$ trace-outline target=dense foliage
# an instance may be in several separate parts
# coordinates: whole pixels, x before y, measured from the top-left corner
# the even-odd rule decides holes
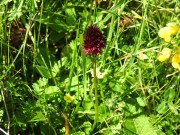
[[[180,36],[179,31],[180,21],[180,2],[176,0],[101,0],[25,0],[1,0],[0,5],[0,90],[0,130],[1,134],[44,135],[93,135],[97,134],[108,135],[117,135],[121,134],[126,135],[176,135],[180,134],[180,79],[179,75],[180,65]],[[99,33],[103,33],[103,49],[101,53],[96,56],[96,70],[93,70],[93,61],[92,54],[86,56],[84,52],[84,40],[87,28],[92,25],[97,25]],[[98,96],[98,112],[97,125],[93,127],[95,119],[95,97],[94,89],[97,86]],[[96,73],[98,83],[93,83],[94,76],[93,72]],[[95,35],[88,33],[91,39],[95,40]]]

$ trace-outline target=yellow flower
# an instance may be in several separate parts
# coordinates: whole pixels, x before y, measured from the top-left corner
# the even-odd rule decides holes
[[[175,53],[175,54],[172,58],[172,66],[175,68],[180,70],[180,52],[179,52]]]
[[[157,59],[161,62],[165,61],[166,60],[170,57],[171,53],[171,49],[167,48],[163,48],[162,53],[161,51],[161,55],[159,55]]]
[[[176,69],[180,70],[180,48],[177,44],[173,45],[177,48],[177,50],[173,57],[172,58],[172,66]]]
[[[74,98],[68,93],[68,95],[67,93],[64,97],[64,99],[67,103],[71,103],[72,102]]]
[[[166,26],[166,27],[161,28],[158,33],[159,37],[163,38],[165,41],[166,42],[170,42],[171,40],[171,35],[173,35],[177,34],[178,30],[179,32],[179,27],[172,23],[168,23]]]

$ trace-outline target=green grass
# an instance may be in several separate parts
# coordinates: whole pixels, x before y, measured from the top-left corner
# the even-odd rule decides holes
[[[0,98],[0,132],[3,133],[3,131],[12,135],[18,134],[39,135],[59,135],[63,134],[70,135],[86,135],[90,134],[95,135],[99,134],[106,135],[117,135],[121,134],[126,135],[176,135],[180,134],[180,126],[179,122],[180,116],[180,102],[179,98],[180,92],[179,84],[180,82],[178,70],[172,67],[170,58],[164,62],[160,62],[156,59],[163,48],[168,47],[172,49],[174,54],[176,49],[172,47],[174,43],[179,44],[179,34],[174,35],[171,42],[167,43],[157,35],[160,28],[165,27],[168,22],[175,22],[179,27],[180,23],[179,20],[180,14],[179,10],[180,2],[175,0],[170,1],[166,0],[157,1],[153,0],[134,1],[130,0],[111,0],[98,3],[83,0],[59,1],[54,0],[41,2],[29,0],[25,1],[19,0],[15,1],[9,0],[10,1],[3,0],[0,4],[0,86],[1,93]],[[94,105],[95,100],[93,79],[92,75],[93,67],[92,57],[86,57],[83,50],[83,41],[86,28],[92,24],[96,24],[102,32],[106,40],[106,47],[103,51],[97,58],[96,65],[104,75],[101,79],[97,71],[98,84],[97,86],[98,92],[98,119],[96,119]],[[74,98],[70,104],[65,101],[64,96],[69,93]],[[147,54],[147,59],[142,60],[138,58],[140,53]],[[94,128],[93,125],[95,119],[98,122]]]

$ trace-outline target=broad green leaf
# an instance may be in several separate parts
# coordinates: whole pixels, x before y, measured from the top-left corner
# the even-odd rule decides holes
[[[157,127],[153,127],[149,120],[151,118],[144,116],[139,116],[139,117],[132,119],[128,119],[126,120],[124,125],[125,129],[125,134],[128,135],[136,135],[134,134],[139,135],[165,135],[164,133],[160,131]]]
[[[54,77],[58,74],[60,70],[60,66],[58,62],[56,63],[55,63],[51,70],[52,74],[53,78]]]
[[[124,130],[125,134],[126,135],[135,135],[136,134],[136,130],[133,119],[126,119],[124,125],[125,132]]]
[[[55,86],[48,86],[45,90],[45,94],[48,95],[50,95],[55,94],[60,92],[60,91],[59,87]]]
[[[73,76],[72,79],[70,89],[70,91],[77,91],[81,92],[79,91],[82,87],[83,86],[79,84],[79,80],[78,76]],[[65,81],[67,83],[69,83],[69,79],[70,80],[68,77]]]
[[[174,89],[170,89],[166,91],[164,95],[165,100],[170,101],[170,102],[174,100],[175,96],[175,90]]]
[[[124,102],[126,102],[126,106],[124,107],[125,109],[125,115],[127,116],[131,116],[136,115],[134,116],[141,114],[145,114],[144,110],[142,109],[144,108],[141,108],[136,105],[137,103],[137,102],[135,98],[129,98],[129,99]]]
[[[169,102],[168,105],[170,110],[176,115],[180,114],[178,112],[178,105],[176,105],[171,102]]]
[[[169,96],[168,102],[169,101],[173,101],[175,97],[176,93],[175,94],[175,89],[170,89]]]
[[[124,87],[126,86],[122,85],[116,81],[110,81],[109,84],[110,88],[114,91],[122,93],[124,93],[125,88]]]
[[[136,99],[139,105],[143,107],[146,106],[146,102],[144,98],[140,97],[136,98]]]
[[[86,122],[83,123],[80,127],[80,128],[89,127],[93,124],[91,123],[86,121]]]
[[[168,109],[166,101],[162,101],[160,105],[158,106],[157,111],[157,112],[161,114],[166,112]]]
[[[90,100],[84,100],[82,104],[84,110],[90,110],[93,106],[93,102]]]
[[[157,133],[159,132],[156,128],[152,126],[152,125],[149,121],[149,117],[143,116],[139,116],[141,117],[138,117],[134,119],[134,124],[136,129],[136,133],[139,135],[159,135]]]
[[[65,11],[66,17],[65,15],[66,21],[66,23],[70,25],[74,25],[76,22],[76,14],[75,10],[72,5],[68,5],[70,6],[66,8]]]
[[[106,105],[103,103],[101,103],[98,107],[99,116],[98,117],[98,122],[99,122],[101,123],[105,121],[105,118],[106,120],[108,116],[109,118],[109,112]]]
[[[51,78],[52,77],[49,71],[46,67],[37,65],[35,66],[41,75],[43,77],[47,78]]]
[[[79,128],[84,129],[82,130],[86,132],[86,134],[89,134],[89,132],[91,129],[92,123],[87,121],[83,123]]]
[[[72,55],[73,51],[71,46],[72,42],[71,41],[70,45],[65,46],[62,50],[61,55],[62,57],[71,57],[72,59]],[[71,58],[69,58],[69,59],[70,59]]]

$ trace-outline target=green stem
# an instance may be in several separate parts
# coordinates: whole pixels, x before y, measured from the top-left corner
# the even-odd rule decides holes
[[[97,82],[96,69],[96,57],[94,57],[94,63],[93,61],[94,66],[93,66],[94,80],[93,79],[94,83],[95,95],[95,106],[94,104],[95,112],[95,118],[91,132],[92,131],[93,131],[97,123],[98,117],[98,97],[97,86]]]

